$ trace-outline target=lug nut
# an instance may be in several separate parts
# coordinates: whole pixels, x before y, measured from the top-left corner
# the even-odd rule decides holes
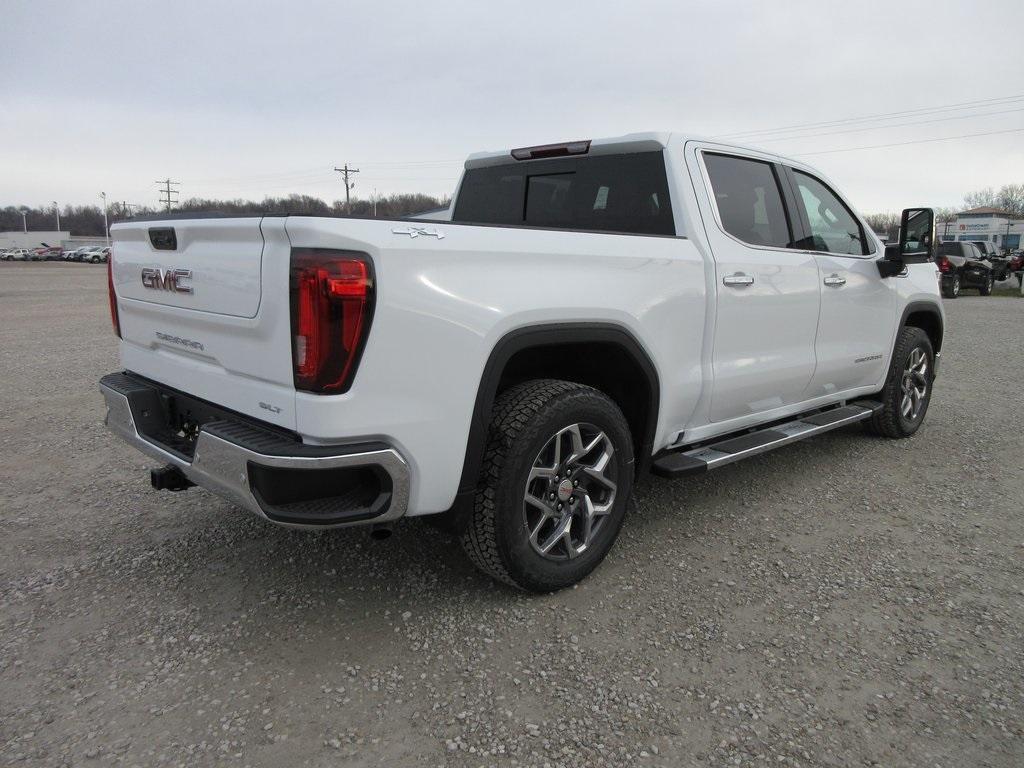
[[[571,496],[569,500],[570,504],[575,504],[576,502],[576,498],[575,496]]]
[[[573,482],[573,486],[576,487],[580,486],[579,485],[579,481],[578,480],[574,480]]]
[[[558,503],[557,508],[557,510],[561,511],[563,509],[563,505],[562,503]]]
[[[549,495],[549,499],[552,500],[553,500],[556,498],[556,494],[554,493],[550,493]]]

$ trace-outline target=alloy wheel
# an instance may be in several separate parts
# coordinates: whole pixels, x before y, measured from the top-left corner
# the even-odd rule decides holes
[[[589,423],[576,423],[562,429],[548,440],[535,459],[529,473],[524,493],[523,518],[531,546],[542,557],[555,560],[575,559],[589,548],[602,528],[615,503],[617,486],[617,465],[613,460],[614,444],[603,430]]]
[[[902,392],[901,413],[908,421],[915,421],[921,413],[922,405],[926,397],[928,388],[928,357],[924,350],[916,346],[910,353],[903,373],[901,385]]]

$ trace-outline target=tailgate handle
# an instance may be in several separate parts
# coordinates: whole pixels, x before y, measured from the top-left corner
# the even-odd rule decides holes
[[[150,241],[154,248],[158,250],[176,250],[177,244],[175,231],[173,227],[167,227],[163,228],[152,228],[148,229]]]

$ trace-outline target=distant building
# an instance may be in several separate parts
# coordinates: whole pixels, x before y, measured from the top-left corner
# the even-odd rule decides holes
[[[0,249],[13,248],[37,248],[45,246],[53,247],[62,246],[64,242],[70,238],[70,231],[30,231],[26,233],[13,231],[6,232],[0,232]]]
[[[1013,250],[1021,247],[1021,241],[1024,234],[1024,218],[1000,209],[989,207],[978,207],[958,213],[954,221],[937,223],[937,233],[942,241],[985,241],[993,243],[998,250],[1008,249]]]

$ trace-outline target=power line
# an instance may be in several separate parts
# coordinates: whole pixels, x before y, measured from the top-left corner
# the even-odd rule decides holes
[[[947,111],[951,111],[987,105],[994,106],[993,102],[1007,103],[1024,99],[1024,94],[1020,94],[955,104],[920,108],[909,110],[833,120],[789,125],[775,128],[743,131],[720,135],[719,138],[729,138],[785,132],[802,129],[822,128],[851,123],[874,121]]]
[[[870,149],[875,149],[910,145],[945,141],[968,138],[1023,132],[1024,127],[1011,129],[935,138],[915,140],[885,144],[834,149],[801,153],[797,153],[796,156],[804,156],[837,153]]]
[[[178,202],[177,196],[179,191],[171,189],[174,186],[179,186],[180,182],[174,182],[168,177],[167,179],[155,181],[154,183],[162,186],[161,193],[160,202],[166,204],[166,210],[170,213],[172,205]]]
[[[758,142],[790,141],[795,140],[867,131],[880,130],[901,127],[931,124],[956,120],[973,119],[973,118],[995,116],[1024,111],[1024,106],[1015,109],[966,115],[957,115],[921,121],[898,123],[888,125],[854,128],[831,132],[757,139]]]
[[[270,181],[295,177],[323,176],[331,172],[320,167],[307,169],[240,176],[223,177],[213,178],[188,179],[189,184],[217,184],[244,181]]]
[[[351,189],[354,188],[354,181],[350,183],[349,178],[350,174],[360,173],[359,169],[350,169],[347,163],[341,168],[334,167],[334,171],[337,172],[342,173],[344,181],[346,198],[346,213],[351,213],[350,196]]]

